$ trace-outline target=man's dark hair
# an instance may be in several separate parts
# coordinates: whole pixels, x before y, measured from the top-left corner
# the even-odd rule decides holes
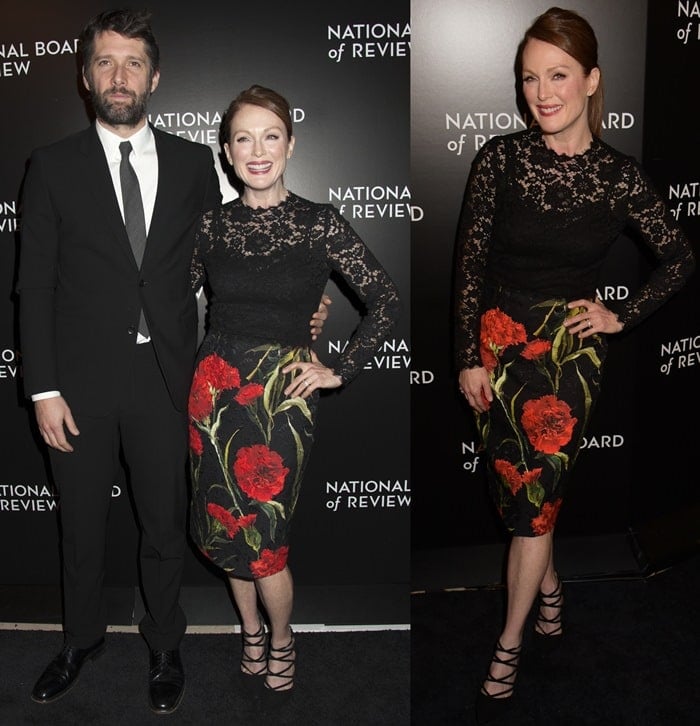
[[[154,35],[150,25],[151,14],[146,10],[116,9],[102,12],[87,23],[79,35],[79,52],[82,58],[83,67],[87,70],[92,60],[96,36],[107,31],[112,31],[128,38],[143,40],[151,66],[151,75],[159,70],[159,49]]]

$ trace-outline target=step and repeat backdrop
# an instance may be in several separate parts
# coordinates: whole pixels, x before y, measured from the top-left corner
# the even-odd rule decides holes
[[[293,104],[297,146],[287,174],[287,186],[302,196],[336,205],[395,278],[406,305],[399,327],[349,389],[323,397],[316,445],[299,502],[290,559],[298,584],[380,584],[409,582],[410,548],[499,542],[504,535],[486,496],[484,472],[471,415],[458,393],[452,360],[451,281],[456,226],[470,162],[485,139],[524,127],[517,108],[512,63],[522,32],[550,3],[533,0],[394,0],[384,3],[269,2],[262,19],[259,9],[208,0],[193,6],[180,0],[154,0],[148,5],[162,53],[161,83],[148,108],[154,126],[212,147],[225,200],[236,196],[219,163],[218,129],[223,109],[240,90],[256,82],[280,90]],[[0,96],[3,100],[0,184],[0,287],[4,291],[0,324],[0,396],[3,455],[0,476],[0,584],[59,583],[58,500],[23,391],[21,347],[17,331],[15,285],[22,177],[31,151],[89,124],[76,58],[76,37],[85,20],[107,7],[97,2],[75,0],[59,13],[54,3],[9,1],[0,35]],[[700,292],[697,274],[685,290],[641,327],[611,339],[605,385],[558,529],[562,535],[641,531],[653,538],[673,526],[682,546],[698,522],[699,502],[692,459],[694,426],[687,423],[700,399]],[[698,251],[700,208],[700,153],[691,106],[700,60],[700,10],[695,2],[679,0],[581,0],[575,6],[597,30],[606,91],[605,141],[642,161]],[[108,584],[135,585],[137,536],[124,473],[114,483],[108,550]],[[633,237],[622,236],[610,256],[598,293],[612,304],[629,296],[651,267]],[[322,360],[333,361],[360,318],[353,302],[333,280],[327,290],[335,302],[317,349]],[[188,560],[185,584],[214,584],[216,577],[192,551]]]
[[[287,186],[302,197],[335,205],[367,243],[398,285],[405,307],[399,325],[359,378],[342,391],[322,397],[317,441],[302,489],[290,549],[290,562],[297,584],[395,584],[409,581],[409,510],[412,490],[409,477],[410,259],[410,221],[413,208],[409,183],[410,135],[410,9],[408,0],[292,3],[270,0],[264,7],[219,1],[151,0],[147,5],[161,50],[161,82],[149,105],[150,122],[159,129],[211,146],[225,202],[237,195],[220,167],[218,135],[222,113],[236,93],[257,82],[286,95],[293,108],[296,149],[286,175]],[[22,179],[31,150],[89,125],[76,56],[78,32],[89,18],[110,6],[96,1],[74,0],[65,6],[42,0],[4,2],[0,41],[0,149],[0,263],[2,296],[0,326],[0,398],[3,453],[0,474],[0,584],[58,583],[60,579],[57,510],[60,504],[22,387],[22,352],[17,330],[15,288]],[[108,585],[136,584],[137,534],[124,473],[114,482],[108,546]],[[315,350],[329,364],[345,346],[362,313],[340,285],[331,280],[326,290],[333,300],[330,316]],[[185,585],[215,584],[215,575],[191,551],[185,575]]]
[[[413,0],[411,10],[413,37],[411,77],[411,173],[413,198],[422,215],[412,225],[412,478],[414,482],[412,533],[414,548],[492,543],[502,540],[504,533],[486,493],[484,467],[470,410],[459,394],[452,356],[452,273],[456,228],[467,176],[475,153],[488,138],[525,128],[516,104],[516,81],[513,70],[517,45],[534,18],[552,5],[544,0],[441,0]],[[698,545],[700,502],[692,453],[695,427],[691,422],[700,398],[700,289],[697,274],[681,294],[639,327],[610,340],[607,377],[559,523],[559,535],[591,535],[675,527],[678,539]],[[603,140],[644,163],[664,199],[700,253],[700,144],[692,106],[700,68],[700,11],[697,1],[579,0],[571,7],[589,20],[597,34],[606,95]],[[597,294],[610,304],[625,300],[650,270],[650,262],[633,237],[622,236],[611,252]]]

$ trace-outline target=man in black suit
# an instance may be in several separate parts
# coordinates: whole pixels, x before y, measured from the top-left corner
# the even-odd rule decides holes
[[[146,105],[159,83],[159,51],[146,14],[124,10],[104,11],[86,25],[80,37],[84,84],[90,93],[97,120],[90,128],[32,152],[23,194],[19,287],[21,342],[26,392],[34,402],[38,430],[49,448],[52,470],[61,500],[65,645],[37,681],[31,697],[42,704],[58,699],[75,683],[83,663],[104,651],[106,624],[102,600],[106,525],[112,487],[118,473],[119,453],[123,451],[141,530],[140,569],[146,613],[139,627],[150,649],[149,700],[154,713],[172,713],[181,701],[185,679],[178,648],[187,624],[178,601],[186,539],[187,401],[197,343],[198,315],[189,273],[195,233],[201,214],[222,202],[211,149],[154,129],[147,123]],[[146,250],[134,248],[130,225],[134,186]],[[137,183],[123,177],[125,164],[135,170]],[[122,153],[120,143],[128,139],[132,145]]]

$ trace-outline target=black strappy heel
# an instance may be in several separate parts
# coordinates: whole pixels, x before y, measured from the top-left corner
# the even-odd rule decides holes
[[[508,712],[512,706],[514,688],[522,646],[519,645],[511,649],[504,648],[498,640],[491,663],[499,664],[510,667],[511,671],[504,676],[499,678],[492,676],[490,667],[484,682],[477,695],[476,706],[476,720],[478,724],[485,724],[500,718]],[[493,683],[508,687],[502,691],[494,695],[488,693],[485,689],[485,683]]]
[[[285,664],[283,668],[277,672],[271,671],[268,665],[266,676],[283,679],[283,682],[275,686],[270,686],[266,677],[265,684],[265,692],[269,700],[277,702],[283,697],[288,698],[293,691],[293,686],[295,673],[296,657],[295,642],[294,633],[290,627],[290,639],[288,643],[280,648],[275,648],[270,641],[268,653],[268,662],[273,661]]]
[[[561,636],[563,632],[562,621],[563,593],[562,583],[557,574],[557,584],[555,588],[551,593],[547,594],[540,592],[538,597],[539,607],[534,629],[536,634],[545,638]],[[542,607],[553,608],[557,611],[553,617],[549,618],[542,613]],[[552,631],[545,631],[542,626],[546,624],[556,626]]]
[[[259,628],[255,633],[249,633],[241,628],[242,640],[242,648],[240,673],[241,679],[246,685],[258,684],[259,682],[256,676],[264,676],[267,674],[268,642],[268,635],[266,631],[264,623],[260,619]],[[260,647],[263,648],[263,653],[259,656],[254,658],[247,654],[246,648]],[[255,664],[259,665],[263,663],[263,667],[259,669],[254,669]]]

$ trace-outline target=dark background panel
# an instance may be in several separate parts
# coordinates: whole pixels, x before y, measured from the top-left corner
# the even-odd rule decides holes
[[[666,563],[678,553],[695,552],[700,541],[700,496],[698,492],[695,453],[697,446],[695,413],[700,400],[700,276],[696,273],[685,289],[644,327],[644,355],[640,357],[638,394],[635,399],[639,431],[639,457],[634,461],[633,476],[641,485],[632,503],[631,518],[644,548],[652,562]],[[693,94],[687,91],[697,83],[697,71],[700,66],[700,21],[697,4],[650,0],[647,45],[648,60],[645,71],[645,113],[643,163],[655,181],[669,208],[686,230],[694,245],[697,257],[700,253],[700,145],[693,128],[687,133],[679,131],[677,120],[695,117]],[[667,103],[673,98],[674,113],[669,116]]]
[[[456,226],[471,160],[486,138],[524,128],[517,109],[513,66],[516,48],[526,27],[552,3],[537,1],[448,0],[437,4],[412,0],[413,45],[411,75],[411,176],[414,198],[425,214],[412,226],[412,343],[415,375],[411,393],[414,562],[422,567],[427,552],[471,552],[477,560],[480,546],[502,545],[506,538],[486,494],[484,469],[471,412],[458,394],[452,355],[452,272]],[[690,454],[694,427],[681,423],[684,406],[700,403],[700,370],[697,366],[699,296],[696,277],[681,294],[642,326],[611,338],[603,389],[558,525],[557,537],[570,539],[579,551],[596,537],[641,538],[643,527],[651,531],[644,546],[669,522],[686,520],[699,507]],[[699,145],[692,132],[679,135],[678,118],[693,119],[690,89],[698,67],[698,18],[678,19],[682,3],[650,2],[647,23],[647,2],[582,0],[575,9],[587,18],[596,31],[606,96],[603,140],[643,162],[660,192],[668,201],[670,189],[697,181]],[[598,293],[611,305],[633,293],[650,269],[649,259],[631,232],[618,240],[605,266]],[[662,371],[670,356],[659,352],[669,343],[696,349],[685,352],[685,370]],[[687,215],[678,218],[697,247],[698,218]],[[678,30],[691,25],[690,41],[679,42]],[[694,188],[694,200],[687,200],[684,210],[695,210],[700,190]],[[697,525],[684,530],[686,538],[698,537]],[[669,115],[669,98],[673,97],[674,111]]]
[[[226,106],[238,92],[257,82],[274,88],[287,97],[294,110],[296,149],[285,179],[290,189],[309,199],[341,205],[337,198],[352,200],[342,212],[394,278],[405,302],[403,318],[371,367],[343,391],[322,397],[317,442],[302,490],[290,555],[297,585],[377,585],[409,582],[409,427],[410,307],[409,74],[410,30],[408,1],[335,3],[304,2],[293,5],[273,0],[263,7],[211,0],[192,5],[181,0],[154,0],[148,4],[161,51],[161,82],[149,105],[150,121],[160,129],[209,145],[216,160],[225,201],[236,196],[219,164],[218,126]],[[3,102],[0,145],[0,257],[3,312],[0,325],[0,404],[2,408],[3,465],[0,474],[0,549],[15,554],[0,565],[0,584],[58,584],[60,576],[55,497],[41,446],[36,441],[21,385],[21,347],[16,328],[13,290],[17,253],[18,198],[26,163],[32,149],[87,126],[89,122],[74,51],[75,40],[85,20],[106,7],[100,2],[77,1],[59,9],[52,1],[9,2],[0,31],[0,92]],[[137,534],[123,471],[117,479],[109,526],[108,586],[135,585]],[[321,359],[331,363],[360,320],[356,305],[333,280],[326,289],[333,299],[331,315],[316,349]],[[394,498],[351,501],[346,495],[331,509],[329,487],[360,480],[368,490],[392,485]],[[186,565],[185,586],[218,586],[219,577],[191,551]]]

